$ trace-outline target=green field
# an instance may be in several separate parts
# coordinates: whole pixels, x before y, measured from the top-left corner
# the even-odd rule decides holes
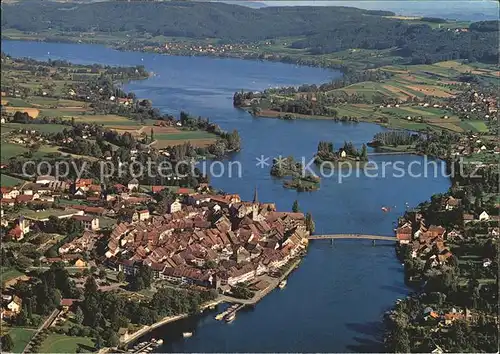
[[[10,335],[13,341],[14,345],[12,352],[15,353],[22,353],[24,349],[31,339],[35,333],[36,332],[34,329],[18,328],[11,328],[8,332]]]
[[[23,275],[25,274],[23,273],[18,270],[14,268],[8,268],[2,267],[0,269],[2,284],[10,280]]]
[[[488,132],[489,130],[484,121],[465,121],[460,123],[461,127],[465,130],[471,130],[475,132],[479,132],[481,133]]]
[[[9,143],[2,142],[0,155],[1,157],[1,162],[6,162],[12,157],[14,157],[23,154],[23,153],[28,151],[29,150],[20,145]]]
[[[31,105],[24,99],[13,97],[4,97],[6,98],[2,98],[2,104],[6,103],[7,101],[9,106],[18,107],[31,107]]]
[[[79,348],[84,349],[88,351],[94,351],[94,344],[92,339],[87,337],[75,337],[59,334],[51,334],[43,341],[40,347],[40,353],[75,353]]]
[[[40,116],[51,117],[57,117],[61,118],[66,117],[75,117],[75,118],[79,117],[83,115],[83,111],[77,109],[73,110],[69,109],[60,109],[56,108],[46,109],[42,108],[44,109],[40,109]]]
[[[34,130],[38,132],[45,133],[54,133],[61,132],[65,129],[71,129],[71,127],[65,125],[59,124],[32,124],[12,123],[5,123],[2,127],[2,132],[4,128],[13,130],[15,129],[19,129]]]
[[[37,212],[33,210],[27,209],[22,209],[16,214],[22,215],[28,218],[35,220],[39,220],[46,219],[50,216],[57,216],[68,215],[68,210],[54,209],[48,209],[41,211]]]
[[[3,187],[7,187],[19,185],[23,184],[25,181],[21,179],[16,178],[5,174],[1,174],[0,177],[0,185]]]
[[[172,140],[180,140],[203,139],[215,139],[215,135],[204,131],[181,131],[180,133],[176,133],[156,134],[154,136],[155,140],[169,141]]]

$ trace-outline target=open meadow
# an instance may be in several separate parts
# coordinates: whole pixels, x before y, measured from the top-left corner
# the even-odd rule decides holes
[[[94,344],[92,339],[88,337],[79,337],[71,336],[60,334],[51,334],[41,343],[40,350],[41,353],[63,353],[90,352],[94,351]]]

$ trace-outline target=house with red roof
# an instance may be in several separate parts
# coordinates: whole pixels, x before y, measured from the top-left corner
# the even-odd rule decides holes
[[[412,238],[412,229],[411,225],[407,223],[407,224],[404,225],[396,229],[396,239],[397,237],[399,243],[402,244],[408,244],[411,242]]]
[[[19,197],[20,192],[17,188],[5,187],[0,187],[1,195],[2,198],[11,199],[16,199],[18,195]]]

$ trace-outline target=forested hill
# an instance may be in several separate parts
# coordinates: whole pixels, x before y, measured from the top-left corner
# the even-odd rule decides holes
[[[27,4],[23,3],[3,6],[2,28],[13,28],[23,31],[38,31],[50,28],[67,31],[138,31],[168,36],[198,38],[218,38],[230,40],[260,40],[288,36],[298,36],[310,33],[319,33],[330,28],[336,22],[360,21],[365,14],[393,14],[386,12],[376,12],[352,8],[280,7],[257,9],[222,3],[186,2],[106,2],[86,4],[66,4],[47,2]]]
[[[468,31],[451,31],[447,29],[434,29],[426,24],[415,24],[387,17],[394,14],[386,11],[374,11],[343,7],[270,7],[255,9],[230,4],[198,2],[173,2],[103,2],[87,4],[66,4],[47,2],[2,5],[2,29],[15,29],[25,32],[38,32],[48,30],[82,32],[136,32],[155,36],[184,37],[196,39],[215,38],[225,42],[247,42],[286,37],[297,37],[288,45],[292,48],[302,49],[311,55],[331,53],[351,48],[374,49],[394,48],[393,55],[407,57],[409,63],[430,63],[443,60],[466,59],[494,63],[498,62],[498,25],[496,20],[472,25]]]

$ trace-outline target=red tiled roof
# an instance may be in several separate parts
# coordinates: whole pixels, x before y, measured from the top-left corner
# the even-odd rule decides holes
[[[158,193],[167,188],[165,187],[167,186],[152,186],[151,189],[152,189],[152,193]]]
[[[75,302],[79,302],[81,300],[76,299],[72,299],[66,298],[65,299],[61,299],[61,306],[66,306],[71,307]]]
[[[10,230],[9,232],[9,236],[13,237],[17,239],[21,237],[22,231],[19,226],[16,226],[16,227]]]
[[[16,197],[16,202],[19,203],[26,203],[32,200],[33,198],[33,196],[31,195],[20,195]]]

